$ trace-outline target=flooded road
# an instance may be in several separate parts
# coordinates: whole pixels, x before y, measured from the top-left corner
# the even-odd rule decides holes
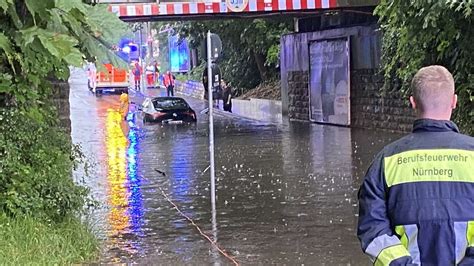
[[[385,144],[400,136],[390,133],[303,123],[274,124],[216,114],[215,121],[217,220],[217,231],[212,231],[209,171],[205,171],[209,164],[207,115],[198,114],[205,107],[203,102],[186,98],[198,115],[198,123],[190,125],[170,125],[144,124],[139,121],[123,121],[117,111],[119,104],[118,95],[105,95],[97,97],[88,92],[86,84],[81,80],[72,80],[70,99],[73,142],[81,145],[86,155],[93,163],[86,181],[101,206],[90,215],[100,237],[104,239],[104,250],[101,262],[108,263],[230,265],[231,261],[215,251],[210,244],[186,218],[182,216],[164,196],[163,192],[208,235],[216,234],[218,244],[242,265],[265,264],[356,265],[371,265],[362,253],[356,235],[357,211],[357,191],[364,173],[375,153]]]

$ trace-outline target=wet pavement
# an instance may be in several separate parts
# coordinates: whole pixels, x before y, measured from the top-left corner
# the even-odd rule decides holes
[[[356,236],[357,208],[357,191],[366,169],[376,152],[385,144],[399,137],[399,135],[369,130],[353,129],[304,123],[290,123],[280,124],[261,122],[217,113],[215,119],[216,173],[217,200],[216,229],[212,231],[210,194],[208,142],[208,116],[198,112],[206,107],[202,101],[186,98],[198,115],[198,123],[177,125],[144,124],[137,120],[123,121],[117,111],[119,104],[118,95],[104,95],[97,97],[89,93],[83,79],[72,80],[70,98],[73,141],[81,146],[88,159],[93,163],[85,180],[93,195],[102,205],[90,214],[90,218],[99,236],[104,239],[103,263],[172,264],[191,264],[202,265],[215,264],[230,265],[231,261],[220,255],[189,221],[182,216],[163,195],[162,191],[209,236],[217,238],[217,244],[243,265],[263,264],[356,265],[370,265],[369,261],[362,253]],[[84,173],[77,171],[76,177],[81,178]],[[154,89],[154,94],[164,93]],[[166,174],[157,173],[155,168]]]

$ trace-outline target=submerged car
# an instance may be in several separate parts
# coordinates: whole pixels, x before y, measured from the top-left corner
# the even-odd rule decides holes
[[[142,104],[143,118],[143,122],[153,122],[172,123],[195,122],[197,121],[195,112],[183,98],[177,97],[158,97],[154,98],[146,98]]]

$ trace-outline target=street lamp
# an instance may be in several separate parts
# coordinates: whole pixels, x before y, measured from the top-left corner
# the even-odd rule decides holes
[[[145,67],[143,63],[142,57],[143,43],[142,33],[143,27],[144,29],[143,23],[137,22],[139,23],[134,23],[130,25],[132,32],[137,33],[138,31],[139,37],[139,59],[138,59],[142,69],[142,72],[140,76],[140,91],[143,91],[143,85],[145,80],[144,77],[144,71]],[[136,33],[135,36],[136,38]]]

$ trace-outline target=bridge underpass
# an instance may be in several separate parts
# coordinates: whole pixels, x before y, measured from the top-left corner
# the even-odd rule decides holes
[[[311,96],[306,92],[309,88],[310,92],[319,86],[307,82],[299,88],[293,88],[290,79],[294,74],[304,80],[313,80],[317,77],[309,75],[310,66],[308,46],[312,43],[337,38],[345,38],[348,48],[344,53],[336,56],[345,58],[347,70],[340,69],[335,72],[350,72],[345,83],[339,84],[349,88],[344,97],[346,103],[338,107],[346,110],[347,117],[342,120],[344,125],[358,124],[358,126],[367,127],[361,124],[366,118],[350,117],[355,110],[374,109],[373,113],[377,113],[377,109],[370,106],[353,106],[352,96],[359,94],[354,89],[356,84],[351,81],[351,74],[356,73],[356,80],[365,72],[376,73],[379,60],[380,36],[376,28],[377,19],[372,12],[379,2],[378,0],[232,0],[199,2],[201,1],[179,2],[170,1],[110,0],[99,0],[99,4],[108,5],[109,12],[114,12],[122,20],[128,22],[143,22],[172,20],[176,21],[191,20],[214,20],[244,18],[262,18],[276,16],[285,16],[295,18],[294,37],[286,38],[281,51],[281,87],[282,113],[292,119],[320,122],[324,122],[311,116],[311,108],[321,109],[321,106],[315,107],[311,106]],[[330,86],[327,90],[332,91],[330,103],[336,101],[334,81],[320,86]],[[296,95],[290,95],[294,90],[298,91]],[[326,114],[326,122],[331,121]],[[382,128],[392,129],[390,125]],[[367,84],[377,88],[376,84]],[[335,111],[328,111],[336,116]],[[329,46],[336,44],[330,41]],[[335,105],[329,109],[336,109]],[[303,98],[298,101],[293,100]]]
[[[230,145],[224,145],[220,153],[230,155],[223,159],[219,195],[219,243],[244,264],[297,264],[366,265],[354,233],[356,191],[357,183],[370,160],[370,155],[378,149],[372,146],[389,140],[378,140],[374,132],[354,131],[340,127],[322,127],[301,123],[283,131],[272,126],[246,123],[223,118],[220,122],[220,140],[225,138]],[[79,87],[73,100],[83,105],[83,99],[87,100],[86,108],[77,108],[72,116],[79,125],[90,124],[91,109],[97,111],[97,124],[105,128],[100,135],[90,134],[90,127],[75,126],[83,132],[76,132],[78,139],[99,150],[103,145],[109,150],[120,152],[124,150],[122,139],[129,138],[134,143],[127,150],[127,155],[113,161],[115,153],[111,153],[107,178],[113,181],[110,196],[120,204],[113,205],[107,218],[112,226],[107,255],[104,262],[127,262],[183,264],[221,264],[225,259],[216,256],[194,231],[186,227],[173,209],[161,207],[170,205],[156,191],[157,187],[169,187],[170,198],[181,200],[179,205],[193,217],[205,217],[197,223],[206,225],[211,216],[208,207],[208,202],[199,196],[208,194],[206,174],[198,174],[209,165],[204,156],[195,156],[206,153],[205,128],[207,122],[202,115],[196,128],[177,129],[170,127],[148,127],[148,137],[141,141],[133,127],[128,135],[115,134],[122,129],[108,125],[117,124],[112,112],[103,112],[115,103],[108,98],[98,99],[84,96],[84,90]],[[197,16],[146,15],[120,16],[125,22],[170,19],[192,19],[217,18],[204,12]],[[362,147],[373,147],[371,151],[353,149],[352,143],[359,144],[364,141],[374,141]],[[316,13],[338,11],[337,7],[307,11]],[[154,166],[167,173],[166,177],[157,176],[153,170]],[[125,174],[116,171],[126,164],[131,170]],[[242,16],[252,16],[259,13],[241,12]],[[349,34],[342,30],[331,37]],[[300,77],[305,74],[305,70],[301,70]],[[351,34],[357,37],[355,29]],[[198,159],[186,160],[194,156]]]
[[[109,11],[116,13],[123,21],[131,22],[142,21],[175,20],[212,19],[235,18],[249,18],[273,16],[286,15],[291,15],[295,17],[327,12],[340,11],[365,12],[376,6],[380,0],[275,0],[238,0],[195,2],[171,2],[165,1],[161,2],[153,1],[123,1],[97,0],[101,4],[107,4]]]
[[[364,90],[361,86],[367,86],[378,88],[376,75],[380,56],[380,35],[376,25],[377,19],[373,14],[374,9],[380,1],[376,0],[242,0],[204,1],[191,1],[187,2],[142,0],[98,0],[97,3],[108,6],[108,10],[115,13],[122,20],[126,22],[133,22],[203,20],[214,20],[244,18],[262,18],[276,16],[285,16],[294,18],[295,22],[294,33],[284,40],[285,44],[281,51],[281,87],[282,113],[291,119],[313,121],[312,114],[308,115],[311,111],[311,97],[306,90],[316,87],[307,82],[299,88],[293,88],[290,79],[294,76],[310,81],[310,55],[308,48],[311,43],[337,38],[346,38],[348,48],[343,57],[347,58],[348,75],[346,84],[350,88],[345,96],[348,116],[344,125],[381,128],[404,131],[406,126],[411,126],[401,118],[393,123],[388,123],[378,111],[375,101],[364,99],[356,99],[360,94],[360,90]],[[365,84],[360,84],[351,80],[366,80],[364,73],[371,73],[367,77],[375,77]],[[365,124],[367,114],[372,118],[368,119],[375,122],[370,125]],[[364,113],[357,110],[368,110],[369,108],[371,113]],[[294,90],[298,91],[295,95],[291,95]],[[298,102],[293,99],[303,98]]]

